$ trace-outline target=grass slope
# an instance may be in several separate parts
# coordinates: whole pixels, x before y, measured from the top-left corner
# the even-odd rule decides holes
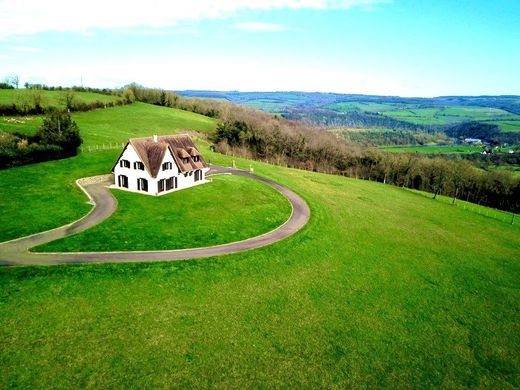
[[[86,153],[66,160],[59,160],[3,170],[0,170],[0,207],[3,211],[0,215],[0,242],[61,226],[85,215],[91,207],[86,203],[87,199],[84,194],[75,184],[75,180],[82,177],[108,173],[117,157],[120,151],[114,150],[107,152]]]
[[[265,248],[217,258],[169,263],[8,268],[0,269],[0,329],[0,388],[82,387],[104,388],[209,387],[232,388],[255,387],[378,387],[403,388],[462,387],[499,388],[520,387],[520,255],[519,224],[512,225],[407,190],[376,183],[283,168],[237,159],[239,167],[247,168],[251,163],[257,172],[297,191],[308,201],[312,211],[310,223],[295,236]],[[109,171],[118,151],[87,153],[75,158],[0,171],[0,238],[13,237],[66,223],[87,212],[86,198],[74,187],[73,178]],[[229,165],[231,158],[204,151],[205,156],[216,163]],[[107,131],[130,126],[114,122]]]
[[[60,251],[103,251],[126,250],[151,250],[176,249],[207,246],[242,240],[265,233],[279,226],[289,218],[291,211],[290,203],[275,190],[266,185],[249,178],[226,175],[212,177],[212,182],[198,187],[172,193],[158,198],[116,190],[113,191],[118,201],[118,209],[114,215],[103,223],[82,233],[35,248],[35,251],[55,252]]]
[[[214,131],[216,124],[215,120],[201,115],[181,110],[163,107],[142,103],[134,103],[129,105],[72,114],[73,118],[77,123],[84,141],[83,147],[88,149],[88,146],[99,145],[125,142],[132,137],[149,136],[153,134],[163,135],[176,133],[182,129],[194,130],[207,133]],[[40,125],[42,121],[40,117],[32,117],[14,118],[6,117],[0,119],[0,130],[12,132],[16,131],[27,134],[33,134]]]
[[[97,101],[105,103],[114,102],[122,99],[117,96],[113,96],[90,92],[75,92],[75,97],[78,102],[91,103]],[[62,101],[63,91],[50,91],[42,90],[41,93],[43,98],[42,107],[65,107]],[[0,89],[0,104],[15,104],[20,95],[24,94],[31,91],[25,90],[6,90]]]
[[[0,269],[0,327],[1,387],[185,387],[394,387],[520,387],[520,304],[519,228],[392,186],[253,163],[256,172],[285,184],[304,196],[312,210],[311,222],[301,233],[274,245],[240,254],[197,261],[152,264],[86,265]],[[229,158],[211,156],[227,164]],[[250,163],[239,160],[239,167]]]

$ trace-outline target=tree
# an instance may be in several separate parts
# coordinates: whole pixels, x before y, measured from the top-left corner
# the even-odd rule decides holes
[[[36,135],[42,144],[52,145],[57,145],[61,147],[65,156],[77,155],[77,148],[81,145],[82,141],[77,124],[72,119],[70,113],[64,111],[52,110],[44,117],[42,126],[38,130]]]
[[[60,101],[65,107],[68,111],[72,111],[74,108],[76,104],[76,100],[77,100],[75,91],[71,90],[65,90],[60,97]]]

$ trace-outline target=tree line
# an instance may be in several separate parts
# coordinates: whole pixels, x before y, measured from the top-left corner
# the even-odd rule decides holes
[[[488,172],[479,170],[467,160],[462,159],[452,160],[439,157],[432,157],[409,154],[393,154],[347,142],[328,132],[274,115],[213,99],[181,98],[173,92],[143,88],[135,83],[126,87],[137,100],[159,105],[178,108],[217,118],[218,122],[216,133],[213,140],[217,151],[313,171],[323,172],[382,182],[429,192],[435,197],[441,194],[492,207],[516,212],[520,212],[520,180],[509,173],[496,171]]]

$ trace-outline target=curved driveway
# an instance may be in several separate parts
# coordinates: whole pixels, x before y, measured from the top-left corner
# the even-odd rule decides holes
[[[291,236],[299,230],[308,222],[310,215],[309,207],[301,197],[289,189],[273,181],[242,170],[213,166],[210,174],[226,173],[253,178],[262,182],[274,188],[285,196],[291,202],[293,210],[291,216],[283,225],[265,234],[240,241],[209,247],[173,250],[149,251],[99,252],[35,253],[28,252],[28,249],[69,235],[83,231],[101,222],[110,216],[117,209],[117,202],[107,187],[110,183],[106,181],[98,183],[83,185],[84,189],[94,202],[96,206],[86,216],[70,224],[55,229],[9,241],[0,244],[0,265],[45,265],[65,263],[104,262],[129,262],[182,260],[230,254],[265,246]]]

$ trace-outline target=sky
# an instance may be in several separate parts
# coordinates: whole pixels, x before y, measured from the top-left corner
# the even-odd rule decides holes
[[[115,88],[134,81],[146,86],[175,90],[310,91],[429,97],[447,95],[479,95],[520,94],[520,0],[192,0],[188,1],[164,0],[133,1],[93,0],[78,2],[59,0],[0,0],[0,80],[9,75],[18,75],[22,82],[69,86],[78,85]]]

